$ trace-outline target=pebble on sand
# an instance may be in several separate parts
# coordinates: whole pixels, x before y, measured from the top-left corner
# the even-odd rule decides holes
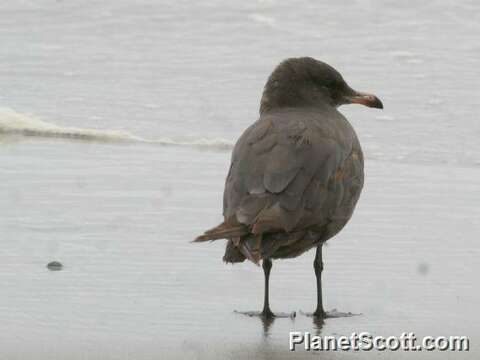
[[[62,269],[63,267],[63,266],[60,262],[56,261],[53,261],[47,264],[47,268],[52,271],[58,271]]]
[[[421,275],[427,275],[429,273],[430,267],[428,263],[424,262],[420,262],[417,266],[417,272]]]

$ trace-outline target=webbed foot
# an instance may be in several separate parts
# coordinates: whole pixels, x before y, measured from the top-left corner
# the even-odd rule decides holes
[[[335,318],[350,317],[362,315],[361,313],[358,314],[350,312],[341,312],[336,309],[334,309],[330,311],[322,311],[316,310],[315,312],[311,313],[307,313],[300,311],[301,314],[310,317],[322,318],[324,319],[331,318]]]
[[[268,319],[275,318],[292,318],[292,319],[296,317],[296,312],[294,311],[290,313],[274,313],[269,310],[265,311],[240,311],[234,310],[234,313],[240,314],[252,317],[260,317]]]

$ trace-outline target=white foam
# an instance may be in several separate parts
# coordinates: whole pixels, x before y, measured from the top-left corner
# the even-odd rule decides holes
[[[177,139],[168,137],[156,139],[146,139],[123,130],[106,130],[85,128],[69,127],[60,126],[40,119],[33,115],[21,113],[9,108],[0,108],[0,134],[9,135],[57,138],[71,139],[89,141],[112,142],[137,142],[162,145],[165,146],[181,146],[221,150],[230,150],[233,146],[233,142],[220,138],[181,138]]]
[[[393,57],[401,59],[408,59],[415,58],[417,55],[414,53],[410,51],[402,50],[398,50],[396,51],[391,51],[390,54]]]
[[[153,143],[161,145],[172,146],[185,146],[201,148],[206,148],[220,150],[228,150],[232,149],[234,144],[230,141],[225,139],[219,138],[214,138],[210,139],[208,138],[185,138],[181,139],[165,138],[154,140],[145,140],[145,142]]]
[[[257,13],[253,13],[249,15],[249,17],[250,19],[258,23],[266,25],[270,27],[274,27],[275,25],[275,19],[272,17]]]
[[[439,105],[444,103],[444,100],[437,98],[434,98],[427,100],[427,104],[432,105]]]
[[[55,124],[43,121],[33,115],[20,113],[8,108],[0,108],[0,133],[29,136],[68,138],[85,140],[100,141],[143,141],[143,139],[125,131],[119,130],[101,130],[84,128],[68,127],[59,126]]]

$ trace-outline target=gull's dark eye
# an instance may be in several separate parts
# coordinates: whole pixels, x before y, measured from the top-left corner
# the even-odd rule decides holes
[[[329,95],[333,102],[333,103],[338,104],[342,103],[342,100],[344,96],[344,94],[346,90],[346,83],[341,79],[333,79],[333,80],[329,82],[326,86]]]
[[[322,80],[323,84],[323,86],[331,91],[335,90],[336,89],[341,88],[343,82],[342,80],[332,76]]]

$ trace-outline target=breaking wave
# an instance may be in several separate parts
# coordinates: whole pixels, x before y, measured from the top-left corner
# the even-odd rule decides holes
[[[30,136],[34,137],[55,138],[70,139],[87,141],[110,142],[134,142],[154,144],[166,146],[183,146],[222,150],[228,150],[233,147],[233,143],[225,139],[217,138],[210,139],[206,138],[171,138],[147,139],[135,135],[129,132],[122,130],[106,130],[60,126],[49,122],[46,122],[32,115],[28,114],[20,113],[8,108],[0,108],[0,135]]]

